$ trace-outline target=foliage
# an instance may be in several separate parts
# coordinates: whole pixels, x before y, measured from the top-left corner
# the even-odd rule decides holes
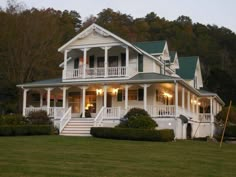
[[[223,136],[228,137],[236,137],[236,125],[229,125],[231,126],[227,126],[225,131],[225,135]]]
[[[97,127],[92,127],[91,129],[91,133],[94,137],[105,138],[115,139],[132,140],[151,141],[160,141],[165,142],[174,140],[174,134],[173,130],[168,129],[162,130],[150,130],[146,129],[126,128],[117,128]]]
[[[221,112],[220,112],[216,115],[216,119],[219,121],[221,121],[225,122],[226,116],[227,116],[228,108],[230,107],[223,107]],[[236,123],[236,107],[234,106],[232,106],[229,114],[229,122],[234,123]]]
[[[136,108],[132,108],[132,109],[128,111],[128,112],[121,121],[121,123],[116,127],[125,128],[131,128],[148,129],[155,129],[157,126],[157,124],[144,109]]]
[[[40,110],[42,111],[30,112],[28,118],[28,119],[31,124],[38,125],[51,125],[52,123],[49,117],[48,116],[46,111],[44,111]]]
[[[5,125],[7,126],[0,126],[0,136],[14,136],[31,135],[49,135],[53,133],[53,127],[49,125],[7,125],[9,126]]]
[[[10,114],[8,115],[1,115],[0,118],[0,126],[5,125],[24,125],[28,123],[28,120],[27,122],[26,118],[19,114]]]

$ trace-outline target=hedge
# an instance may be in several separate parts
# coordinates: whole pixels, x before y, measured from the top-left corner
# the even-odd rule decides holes
[[[5,126],[0,126],[0,136],[11,136],[28,135],[48,135],[53,134],[53,130],[54,130],[52,126],[48,125],[7,125]]]
[[[95,137],[113,139],[131,140],[150,141],[158,141],[165,142],[174,140],[174,134],[173,130],[169,129],[157,130],[144,129],[126,128],[117,128],[99,127],[92,127],[90,133]]]

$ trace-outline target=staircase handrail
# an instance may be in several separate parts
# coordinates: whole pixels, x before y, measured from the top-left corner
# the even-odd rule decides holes
[[[63,116],[60,121],[60,134],[66,125],[70,120],[72,116],[71,115],[71,108],[70,106]]]
[[[98,113],[95,119],[94,120],[94,125],[95,127],[99,126],[103,119],[103,114],[105,107],[103,106]]]

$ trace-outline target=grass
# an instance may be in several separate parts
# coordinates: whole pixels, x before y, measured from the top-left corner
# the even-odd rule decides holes
[[[93,177],[98,176],[111,177],[116,176],[120,177],[129,176],[141,177],[145,176],[178,177],[231,177],[236,176],[236,145],[224,144],[221,150],[219,144],[196,141],[180,141],[167,143],[112,140],[91,138],[54,136],[26,136],[24,137],[0,137],[0,176],[9,177],[32,177],[30,176],[41,177],[45,176],[52,177],[58,177],[89,176]]]

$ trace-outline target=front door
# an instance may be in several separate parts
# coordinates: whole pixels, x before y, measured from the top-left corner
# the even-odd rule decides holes
[[[112,107],[112,93],[107,93],[107,107]]]

